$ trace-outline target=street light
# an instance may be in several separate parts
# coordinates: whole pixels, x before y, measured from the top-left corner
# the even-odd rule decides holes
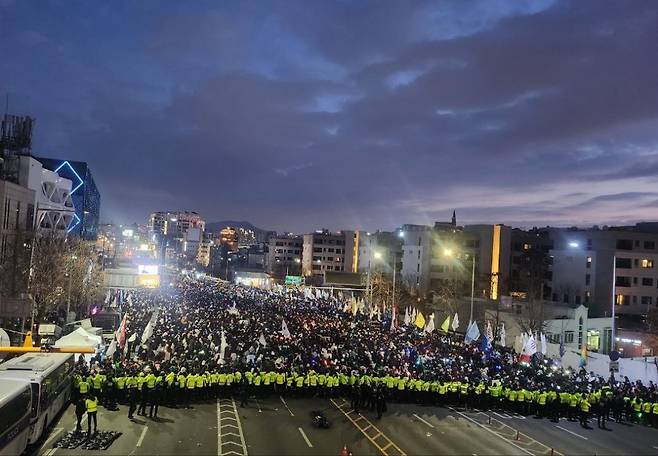
[[[469,321],[469,325],[473,321],[474,299],[475,270],[476,255],[472,255],[472,268],[471,287],[470,310]],[[456,257],[455,253],[451,248],[446,248],[443,252],[445,257],[451,258]]]

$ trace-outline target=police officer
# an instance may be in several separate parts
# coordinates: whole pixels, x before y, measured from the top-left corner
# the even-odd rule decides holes
[[[139,392],[137,386],[137,379],[133,376],[127,377],[126,384],[127,392],[128,396],[129,406],[128,418],[132,420],[134,415],[134,413],[137,407],[138,397]]]
[[[150,396],[150,404],[149,417],[153,419],[158,419],[158,413],[160,402],[161,404],[164,389],[164,385],[162,381],[158,381],[159,377],[156,380],[154,388],[149,392]]]
[[[88,436],[91,436],[92,432],[91,433],[92,422],[93,420],[94,433],[98,432],[97,431],[97,416],[98,398],[92,394],[85,399],[85,404],[86,410],[88,417]]]

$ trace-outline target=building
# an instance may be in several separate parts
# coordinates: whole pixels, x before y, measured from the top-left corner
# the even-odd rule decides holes
[[[510,267],[509,263],[511,236],[511,228],[501,225],[472,225],[461,227],[456,225],[456,219],[453,213],[452,222],[438,222],[432,227],[424,225],[405,225],[398,231],[403,240],[401,278],[405,285],[420,296],[426,296],[431,292],[437,293],[448,287],[456,295],[471,295],[471,286],[475,296],[497,300],[508,292]]]
[[[501,311],[487,310],[485,318],[491,322],[493,327],[497,327],[496,322],[505,324],[506,346],[514,346],[515,341],[523,332],[528,331],[530,326],[541,326],[548,342],[554,344],[557,350],[562,343],[564,348],[579,352],[585,343],[588,349],[592,352],[607,353],[611,352],[612,317],[594,317],[590,315],[586,306],[547,302],[543,302],[541,308],[541,315],[530,309],[530,304],[516,304],[514,308]],[[520,352],[522,348],[517,346],[516,349]]]
[[[632,226],[580,229],[546,228],[554,247],[550,251],[552,261],[548,281],[551,302],[588,305],[595,315],[608,316],[612,313],[612,301],[614,293],[615,311],[617,315],[646,315],[658,305],[658,223],[643,223]]]
[[[402,265],[402,252],[403,238],[401,235],[402,231],[389,232],[378,231],[374,233],[359,231],[358,260],[358,271],[364,273],[370,271],[382,272],[388,275],[392,275],[394,266],[396,274],[401,272]]]
[[[196,259],[197,263],[205,268],[209,267],[211,262],[212,250],[214,243],[211,239],[204,239],[199,245]]]
[[[148,229],[151,234],[166,236],[173,239],[183,239],[185,233],[191,228],[198,228],[201,232],[205,232],[205,221],[197,212],[189,211],[160,211],[152,213],[149,217]]]
[[[99,223],[101,203],[101,197],[88,164],[85,162],[64,160],[60,159],[38,158],[38,161],[42,163],[43,167],[56,173],[63,178],[69,179],[72,183],[71,196],[75,209],[74,221],[69,229],[69,233],[78,236],[86,240],[96,240]]]
[[[302,262],[302,272],[304,276],[311,276],[324,277],[324,271],[352,272],[356,272],[358,264],[358,257],[359,233],[352,231],[342,231],[335,233],[325,230],[319,230],[314,233],[303,235]]]
[[[57,172],[51,171],[43,167],[42,163],[29,156],[21,156],[19,163],[19,185],[34,191],[34,199],[28,207],[28,223],[32,223],[37,230],[50,230],[65,236],[77,226],[76,211],[72,197],[72,181],[59,176]]]
[[[287,235],[273,236],[269,238],[268,247],[265,258],[266,270],[275,276],[280,278],[286,275],[301,275],[302,269],[301,265],[302,261],[303,237],[298,235],[289,234]]]
[[[227,247],[228,251],[238,251],[238,241],[239,243],[238,233],[235,228],[229,227],[224,227],[220,232],[219,241],[220,245]]]

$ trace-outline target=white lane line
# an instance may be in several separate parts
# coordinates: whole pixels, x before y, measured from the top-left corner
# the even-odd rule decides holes
[[[298,427],[298,430],[302,436],[309,448],[312,448],[313,446],[312,444],[305,433],[301,427]]]
[[[430,423],[422,418],[416,414],[415,413],[412,415],[422,422],[431,428],[435,428],[435,426]]]
[[[248,452],[246,443],[239,415],[238,413],[236,404],[234,399],[232,398],[231,400],[233,408],[234,414],[235,415],[238,428],[239,435],[243,451],[243,456],[247,456]]]
[[[290,415],[294,417],[295,416],[293,412],[290,409],[287,403],[283,397],[283,396],[280,395],[280,398],[282,402],[288,411],[289,411]]]
[[[218,397],[217,402],[217,456],[221,456],[222,452],[222,439],[221,422],[220,401]]]
[[[49,442],[61,432],[64,428],[60,427],[55,427],[53,430],[53,431],[46,441],[43,444],[43,446],[47,446],[48,442]]]
[[[507,419],[511,419],[511,417],[506,415],[502,415],[496,412],[493,412],[493,414],[500,417],[500,418]]]
[[[141,447],[142,444],[145,436],[148,429],[148,426],[145,426],[142,431],[140,436],[137,442],[136,447]]]
[[[480,423],[461,412],[451,407],[448,408],[453,411],[474,424],[495,436],[531,456],[534,456],[534,454],[511,441],[505,438],[497,433],[486,427]]]
[[[555,425],[555,427],[564,431],[575,436],[585,440],[588,440],[588,438],[579,434],[576,433],[558,425]]]

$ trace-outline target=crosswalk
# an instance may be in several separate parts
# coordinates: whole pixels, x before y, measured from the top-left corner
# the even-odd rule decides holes
[[[345,415],[350,422],[385,456],[406,456],[406,454],[377,427],[370,421],[362,415],[357,413],[350,409],[349,404],[344,399],[339,402],[333,399],[330,400],[338,410]]]
[[[241,456],[248,456],[248,453],[242,428],[235,401],[236,400],[232,399],[217,399],[217,432],[218,440],[217,444],[218,452],[218,456],[226,456],[230,455]]]

